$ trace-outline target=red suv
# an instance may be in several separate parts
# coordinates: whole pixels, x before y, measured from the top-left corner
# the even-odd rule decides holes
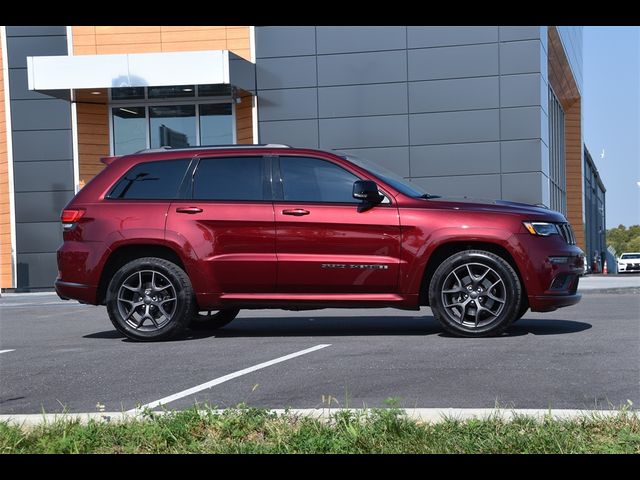
[[[333,307],[392,307],[414,311],[428,304],[445,330],[455,335],[476,337],[500,334],[527,311],[552,311],[578,302],[577,285],[584,268],[584,253],[576,246],[571,227],[562,214],[542,207],[510,202],[439,198],[379,166],[347,155],[276,145],[255,145],[149,150],[126,156],[102,159],[108,166],[80,191],[62,212],[64,242],[57,253],[59,272],[55,287],[59,297],[106,307],[113,326],[129,338],[145,341],[170,338],[194,323],[214,329],[233,320],[241,308],[276,308],[297,310]]]

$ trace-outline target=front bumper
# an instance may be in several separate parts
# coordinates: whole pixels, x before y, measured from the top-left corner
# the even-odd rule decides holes
[[[577,293],[572,295],[544,295],[530,296],[528,297],[531,310],[539,312],[548,312],[560,308],[577,304],[581,299],[582,295]]]
[[[584,253],[578,246],[567,244],[559,234],[551,237],[538,237],[528,234],[516,235],[518,240],[521,265],[521,272],[525,285],[529,306],[532,311],[546,312],[578,303],[582,297],[577,292],[579,277],[585,273],[585,258]]]

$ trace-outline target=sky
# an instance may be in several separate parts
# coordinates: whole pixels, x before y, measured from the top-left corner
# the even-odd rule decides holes
[[[640,27],[625,26],[609,27],[585,26],[583,32],[583,139],[595,162],[606,189],[606,228],[616,227],[620,224],[628,226],[640,223],[640,166]],[[604,148],[604,158],[600,157]]]

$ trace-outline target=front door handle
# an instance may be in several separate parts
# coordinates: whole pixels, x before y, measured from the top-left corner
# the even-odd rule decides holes
[[[308,215],[310,212],[308,210],[302,209],[286,209],[281,211],[283,215],[301,216]]]
[[[180,213],[193,214],[200,213],[204,210],[198,207],[179,207],[175,209],[177,213]]]

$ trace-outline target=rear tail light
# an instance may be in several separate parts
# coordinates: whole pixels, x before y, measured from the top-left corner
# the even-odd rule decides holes
[[[61,221],[65,229],[71,228],[83,217],[85,213],[85,209],[66,209],[62,211],[61,217]]]

